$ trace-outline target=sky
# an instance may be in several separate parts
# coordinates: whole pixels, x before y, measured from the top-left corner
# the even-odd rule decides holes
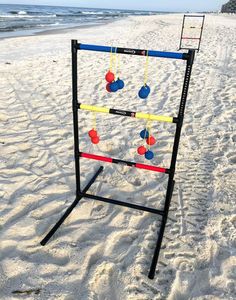
[[[46,5],[51,5],[87,7],[100,8],[108,8],[131,9],[147,10],[166,11],[174,11],[178,12],[187,11],[215,11],[220,10],[222,4],[226,3],[229,0],[200,0],[196,1],[182,0],[160,0],[162,1],[152,0],[145,1],[141,0],[130,0],[132,1],[122,0],[117,1],[111,0],[92,0],[88,1],[82,0],[40,0],[36,1],[28,0],[0,0],[0,4],[23,4]]]

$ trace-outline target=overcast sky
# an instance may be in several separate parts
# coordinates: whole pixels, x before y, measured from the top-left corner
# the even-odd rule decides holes
[[[36,1],[28,0],[15,0],[5,1],[0,0],[0,4],[19,4],[50,5],[75,6],[82,7],[105,8],[109,8],[132,9],[149,10],[164,11],[206,11],[219,10],[222,4],[226,3],[229,0],[199,0],[195,1],[183,0],[160,0],[162,1],[154,0],[150,0],[146,1],[140,0],[130,0],[132,1],[122,0],[117,1],[111,0],[92,0],[88,1],[82,0],[40,0]]]

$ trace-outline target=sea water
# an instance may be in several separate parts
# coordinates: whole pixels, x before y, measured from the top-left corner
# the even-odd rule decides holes
[[[0,7],[0,37],[4,37],[24,35],[30,35],[42,31],[53,29],[67,28],[76,26],[91,25],[102,24],[107,22],[113,20],[131,15],[144,15],[157,14],[157,12],[149,11],[134,11],[128,10],[106,9],[99,9],[87,8],[54,6],[24,5],[12,5],[2,4]]]

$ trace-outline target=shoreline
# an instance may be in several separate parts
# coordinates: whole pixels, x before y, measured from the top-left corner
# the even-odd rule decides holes
[[[78,26],[78,25],[71,27],[69,27],[61,29],[60,28],[56,29],[49,30],[45,30],[38,32],[32,36],[49,35],[60,34],[64,34],[68,33],[73,29],[77,30],[80,29],[96,27],[104,26],[117,21],[124,19],[125,18],[121,18],[119,19],[106,21],[106,22],[98,24],[90,24]],[[124,17],[127,18],[129,17]]]
[[[36,29],[22,30],[10,32],[17,35],[3,36],[0,35],[0,41],[3,40],[16,38],[25,37],[39,36],[46,35],[61,34],[65,34],[72,30],[73,29],[77,30],[80,29],[94,27],[98,27],[117,22],[117,21],[126,20],[130,18],[131,17],[141,17],[138,15],[127,15],[129,16],[121,17],[117,18],[113,20],[112,19],[108,20],[104,20],[104,22],[95,24],[94,23],[88,24],[90,23],[79,25],[72,25],[67,27],[61,28],[55,28],[49,29],[51,28],[40,29],[34,28]],[[160,14],[146,15],[144,17],[162,16],[169,15],[174,15],[185,14],[183,13],[167,13],[161,12]],[[7,31],[2,33],[7,33]]]
[[[22,32],[22,34],[11,36],[1,37],[0,35],[0,41],[2,40],[18,38],[25,37],[41,36],[44,35],[65,34],[74,29],[76,30],[86,28],[103,26],[117,21],[120,20],[128,18],[130,16],[127,16],[127,17],[114,20],[110,20],[103,23],[97,24],[89,24],[78,26],[80,25],[71,26],[63,28],[46,29],[40,30],[42,29],[37,29],[40,31],[28,30],[28,31],[32,33],[27,34],[23,34],[23,32],[26,32],[26,30],[24,31],[20,31],[18,32]]]

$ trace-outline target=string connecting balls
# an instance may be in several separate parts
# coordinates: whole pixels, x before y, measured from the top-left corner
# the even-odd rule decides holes
[[[142,99],[146,99],[150,93],[150,88],[147,84],[148,78],[148,61],[149,55],[148,57],[148,52],[147,50],[146,59],[144,73],[144,83],[140,90],[139,89],[138,96]]]
[[[118,60],[118,64],[116,61],[116,52],[117,50],[115,48],[115,52],[113,55],[113,48],[111,48],[110,59],[110,66],[109,70],[105,76],[105,78],[108,83],[106,86],[107,93],[108,92],[116,92],[119,90],[123,89],[125,84],[123,83],[125,82],[118,77],[116,81],[115,79],[117,76],[118,71],[117,71],[119,68],[119,58]]]
[[[152,160],[154,156],[154,154],[151,150],[147,150],[149,151],[146,151],[145,156],[146,159],[148,160]]]

